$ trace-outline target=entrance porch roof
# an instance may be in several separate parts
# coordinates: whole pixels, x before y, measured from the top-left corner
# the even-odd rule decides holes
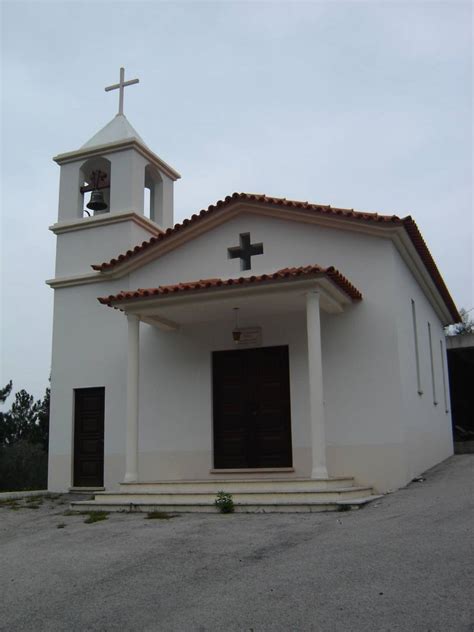
[[[99,302],[127,313],[139,316],[141,320],[165,329],[175,329],[184,324],[219,320],[228,316],[233,308],[238,307],[257,315],[300,311],[305,308],[305,294],[309,291],[318,291],[321,296],[321,308],[328,313],[340,313],[349,304],[362,299],[362,294],[349,280],[333,267],[323,268],[317,265],[294,268],[285,268],[272,273],[255,276],[226,279],[214,278],[122,292],[117,294],[98,298]]]

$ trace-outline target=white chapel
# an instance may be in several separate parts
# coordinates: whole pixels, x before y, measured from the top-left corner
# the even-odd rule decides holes
[[[80,490],[95,493],[93,504],[116,508],[168,507],[174,510],[212,510],[217,490],[232,492],[238,511],[311,511],[363,504],[377,495],[404,486],[415,476],[453,454],[444,327],[459,320],[459,314],[414,219],[246,193],[234,193],[175,225],[173,211],[173,187],[180,174],[150,149],[123,114],[124,88],[138,80],[126,81],[122,68],[119,83],[106,89],[119,91],[119,114],[80,148],[54,157],[60,168],[58,221],[49,228],[57,237],[55,277],[47,282],[54,291],[49,477],[50,491]]]

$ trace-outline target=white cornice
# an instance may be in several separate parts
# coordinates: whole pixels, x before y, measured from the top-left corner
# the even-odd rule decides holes
[[[401,257],[413,275],[428,299],[443,324],[447,325],[453,322],[453,319],[431,276],[422,261],[406,231],[403,229],[393,235],[392,240]]]
[[[54,289],[96,283],[104,281],[103,275],[99,272],[92,272],[78,275],[73,275],[66,277],[60,277],[46,280],[45,283]]]
[[[109,269],[105,269],[102,271],[104,275],[110,278],[119,278],[127,274],[132,271],[141,267],[147,263],[161,257],[191,240],[206,232],[225,221],[227,221],[238,214],[238,208],[233,208],[228,210],[223,221],[220,216],[216,221],[216,216],[212,214],[199,220],[196,224],[188,228],[184,231],[178,231],[166,239],[154,248],[146,250],[132,257]]]
[[[133,138],[88,148],[82,148],[75,151],[59,154],[52,159],[60,165],[96,156],[114,153],[132,148],[134,149],[158,168],[163,173],[174,181],[181,178],[180,174],[148,148],[135,138]]]
[[[138,214],[133,211],[118,213],[108,213],[90,217],[86,217],[66,222],[57,222],[48,228],[55,234],[58,234],[93,228],[100,226],[130,221],[144,228],[149,231],[151,235],[157,235],[164,232],[156,223],[142,215]]]
[[[220,212],[212,213],[183,230],[177,232],[154,246],[108,269],[91,274],[46,281],[52,287],[64,287],[86,283],[100,282],[106,279],[118,279],[177,248],[189,241],[236,216],[241,212],[253,213],[285,220],[307,223],[353,232],[357,232],[391,240],[429,300],[443,324],[453,323],[453,319],[429,273],[404,228],[399,224],[382,223],[376,224],[370,220],[366,221],[318,215],[303,209],[283,209],[263,208],[257,204],[242,202]],[[96,218],[87,219],[78,221],[95,221]],[[56,224],[51,229],[60,226]]]
[[[330,313],[341,312],[347,306],[355,302],[348,296],[344,290],[322,273],[316,273],[307,278],[299,279],[275,279],[239,285],[225,286],[216,286],[191,290],[184,292],[170,293],[124,300],[112,301],[110,305],[127,313],[134,313],[146,318],[155,314],[158,309],[163,306],[177,306],[211,301],[217,301],[238,296],[272,295],[287,291],[297,293],[316,290],[322,293],[324,310]]]
[[[371,220],[364,220],[321,215],[302,209],[287,209],[263,207],[257,203],[239,202],[221,212],[211,213],[183,231],[179,231],[154,247],[125,260],[119,264],[103,271],[104,276],[115,279],[119,278],[164,255],[205,232],[231,219],[241,212],[251,213],[284,220],[308,223],[351,232],[356,232],[391,240],[420,285],[443,323],[452,323],[452,318],[438,290],[425,266],[402,225],[385,222],[375,223]]]
[[[166,254],[215,227],[228,221],[242,212],[272,217],[277,219],[307,223],[353,232],[359,232],[379,237],[391,238],[400,226],[383,224],[374,226],[366,222],[322,216],[304,210],[263,208],[257,204],[253,205],[246,202],[236,203],[231,207],[220,212],[211,213],[207,216],[168,237],[162,242],[131,257],[108,269],[103,269],[103,274],[111,278],[119,278]]]

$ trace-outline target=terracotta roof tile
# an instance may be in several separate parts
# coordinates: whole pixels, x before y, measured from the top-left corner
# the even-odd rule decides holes
[[[416,223],[410,215],[401,220],[403,225],[415,248],[420,256],[434,283],[442,297],[450,313],[453,318],[454,322],[460,322],[462,319],[440,273],[432,256]]]
[[[414,220],[409,216],[402,219],[395,215],[381,215],[377,213],[361,212],[350,209],[334,208],[330,206],[313,204],[306,201],[297,201],[267,196],[263,194],[235,193],[203,210],[171,228],[123,253],[107,262],[92,265],[93,270],[105,271],[143,252],[155,244],[161,243],[180,231],[210,215],[236,202],[255,202],[265,205],[275,205],[281,207],[308,210],[320,215],[341,217],[349,220],[375,222],[379,224],[390,224],[396,226],[402,226],[406,231],[437,288],[455,322],[459,322],[461,318],[428,248]]]
[[[144,289],[140,288],[134,291],[122,291],[118,294],[98,298],[100,303],[111,306],[115,303],[126,300],[147,298],[149,297],[215,288],[232,287],[268,282],[276,282],[284,280],[297,279],[303,277],[327,277],[353,300],[360,300],[362,295],[342,274],[333,267],[323,268],[317,265],[293,268],[284,268],[273,273],[256,276],[242,277],[224,280],[219,278],[214,278]]]
[[[344,209],[298,201],[272,197],[261,194],[235,193],[203,210],[171,228],[156,236],[121,254],[107,262],[91,265],[94,270],[106,270],[145,250],[157,242],[161,242],[188,226],[217,211],[224,208],[237,201],[259,202],[268,205],[276,205],[284,207],[309,210],[322,214],[340,216],[351,219],[375,221],[381,223],[401,223],[400,217],[381,215],[374,213],[359,212],[352,209]]]

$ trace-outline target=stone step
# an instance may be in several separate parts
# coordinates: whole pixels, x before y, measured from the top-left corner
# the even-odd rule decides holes
[[[273,504],[283,502],[312,503],[318,501],[332,501],[353,498],[370,495],[372,491],[370,487],[351,487],[345,488],[313,491],[294,489],[287,491],[282,490],[265,492],[254,490],[250,491],[232,492],[233,500],[236,504],[256,503],[261,504]],[[162,493],[141,491],[134,493],[112,493],[102,492],[94,494],[96,502],[129,503],[147,503],[151,502],[163,505],[178,503],[179,504],[213,504],[217,494],[205,491]]]
[[[120,488],[120,493],[197,493],[202,491],[215,494],[219,491],[223,490],[230,493],[241,493],[255,491],[266,493],[276,491],[287,492],[294,491],[322,491],[330,489],[346,488],[354,486],[354,479],[350,477],[340,477],[325,479],[305,479],[299,478],[285,479],[232,479],[224,478],[208,480],[188,481],[167,481],[132,483],[121,483]]]
[[[235,513],[306,513],[336,511],[351,509],[357,509],[381,497],[377,495],[336,501],[314,501],[310,503],[296,502],[282,502],[271,504],[253,503],[235,504]],[[217,508],[212,504],[195,502],[191,504],[178,503],[170,504],[161,504],[153,502],[123,503],[98,501],[79,501],[71,503],[71,509],[80,512],[97,511],[134,513],[138,512],[145,513],[157,511],[168,513],[218,513]]]

